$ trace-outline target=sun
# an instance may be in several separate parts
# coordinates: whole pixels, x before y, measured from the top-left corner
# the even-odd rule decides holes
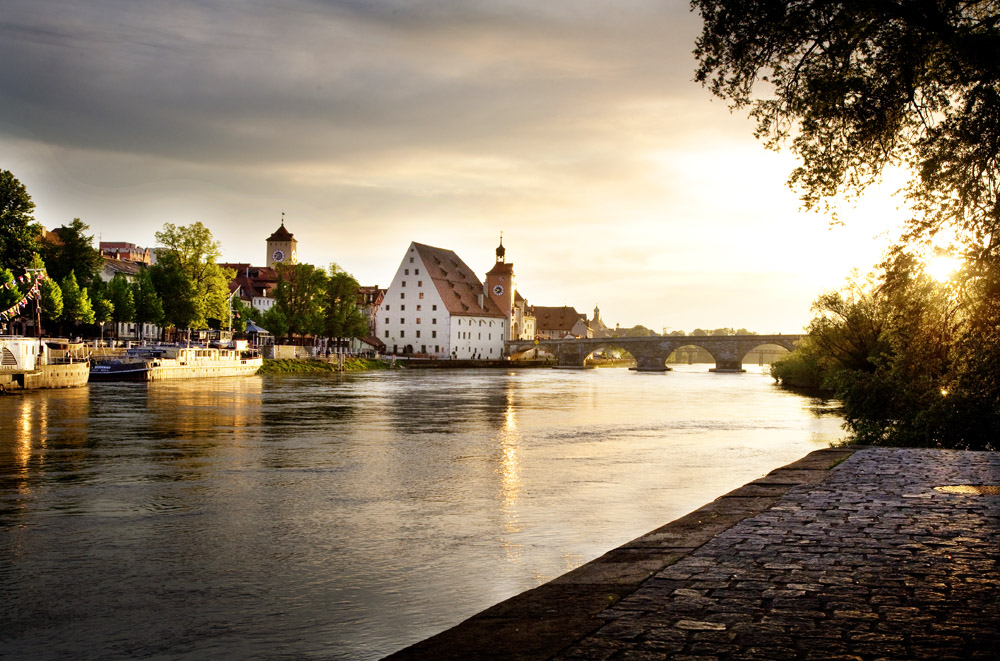
[[[945,282],[951,279],[961,264],[961,260],[946,254],[939,254],[927,258],[925,264],[925,269],[928,274],[939,282]]]

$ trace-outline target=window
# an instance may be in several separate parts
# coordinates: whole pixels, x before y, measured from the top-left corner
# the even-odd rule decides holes
[[[437,332],[436,330],[432,330],[432,338],[436,338],[437,336]]]
[[[478,335],[477,339],[481,340],[481,333],[482,332],[478,333]]]
[[[421,332],[422,331],[418,330],[416,332],[416,337],[419,338],[420,338],[421,334]]]
[[[419,269],[415,269],[415,275],[420,275],[420,271]]]
[[[400,338],[405,337],[405,330],[400,330]]]
[[[400,292],[400,298],[403,299],[405,299],[405,293]]]
[[[409,275],[409,269],[405,269],[404,271],[404,275]],[[404,284],[405,286],[405,283]]]
[[[436,318],[432,318],[432,324],[436,324],[437,322]]]
[[[414,258],[412,257],[409,258],[409,263],[413,263],[414,262]]]
[[[385,308],[386,311],[389,311],[390,310],[390,306],[388,305],[386,305]]]
[[[405,305],[401,305],[400,308],[401,311],[405,311]]]
[[[385,323],[388,324],[390,323],[390,321],[388,317],[385,318]]]
[[[421,287],[422,285],[422,281],[418,281],[418,287]]]
[[[422,306],[418,304],[416,307],[417,312],[418,311],[421,311]]]
[[[387,329],[385,332],[385,337],[388,338],[389,338],[389,332]]]
[[[406,281],[402,281],[401,284],[401,286],[405,288],[406,286]]]
[[[400,324],[405,324],[405,320],[404,318],[400,318]]]
[[[432,310],[435,311],[437,310],[437,305],[435,304],[433,305],[432,306]]]
[[[419,324],[421,323],[421,318],[419,317],[416,318],[416,323]]]
[[[423,299],[424,297],[424,293],[419,291],[418,298]]]

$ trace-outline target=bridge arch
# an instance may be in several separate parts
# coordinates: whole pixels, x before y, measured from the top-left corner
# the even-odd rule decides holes
[[[714,372],[743,371],[742,362],[751,351],[763,345],[776,345],[791,351],[803,335],[741,335],[737,336],[663,336],[591,339],[585,338],[530,341],[512,341],[507,343],[507,354],[513,356],[534,348],[551,353],[556,356],[559,367],[583,367],[587,357],[598,350],[612,346],[621,348],[632,354],[636,361],[638,370],[666,370],[665,360],[679,347],[692,346],[702,348],[715,358]]]

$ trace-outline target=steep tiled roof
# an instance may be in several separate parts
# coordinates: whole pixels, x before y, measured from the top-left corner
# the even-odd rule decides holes
[[[270,241],[289,241],[293,239],[293,235],[286,229],[282,220],[282,223],[278,229],[266,240]]]
[[[273,289],[277,282],[277,272],[274,268],[252,266],[247,263],[222,263],[218,266],[236,271],[234,279],[231,284],[238,284],[242,289],[242,295],[248,298],[264,295],[264,291]]]
[[[585,316],[579,313],[572,307],[556,307],[534,306],[534,312],[536,319],[536,328],[540,331],[570,331],[577,322],[585,318]]]
[[[505,314],[500,311],[488,296],[483,295],[483,285],[474,272],[452,251],[422,244],[414,243],[417,252],[449,313],[454,316],[488,316],[506,318]]]

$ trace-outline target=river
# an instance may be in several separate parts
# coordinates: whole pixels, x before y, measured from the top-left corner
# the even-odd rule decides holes
[[[843,435],[828,403],[783,391],[754,366],[745,374],[715,374],[698,364],[655,374],[619,370],[417,370],[321,376],[277,375],[144,384],[94,384],[81,388],[0,396],[0,658],[286,658],[375,659],[434,634],[509,596],[539,585]]]

